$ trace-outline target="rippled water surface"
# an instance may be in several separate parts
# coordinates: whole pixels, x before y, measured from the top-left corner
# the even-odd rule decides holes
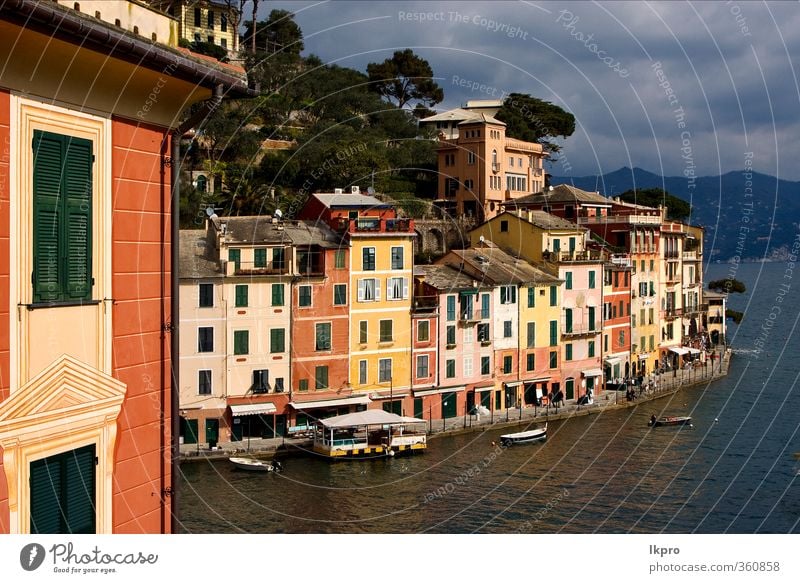
[[[373,461],[332,463],[312,458],[286,459],[283,475],[252,474],[233,471],[228,461],[182,465],[181,519],[185,532],[311,533],[322,532],[406,533],[527,532],[701,532],[705,533],[800,532],[800,478],[792,453],[800,450],[800,388],[799,284],[779,303],[778,285],[784,282],[786,264],[742,265],[735,276],[747,284],[748,294],[731,298],[732,306],[747,313],[744,322],[730,337],[735,354],[728,378],[708,386],[685,389],[670,397],[625,410],[550,423],[548,442],[502,449],[491,446],[503,430],[432,439],[424,456]],[[647,419],[653,414],[690,414],[695,428],[647,428]],[[725,276],[728,266],[711,266],[706,280]],[[754,352],[756,339],[766,336],[767,348],[760,354]],[[765,325],[777,305],[781,315]]]

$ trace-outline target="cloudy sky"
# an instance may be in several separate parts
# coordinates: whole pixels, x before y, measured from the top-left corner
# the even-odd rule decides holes
[[[800,86],[796,64],[800,64],[800,8],[797,3],[705,2],[588,3],[510,2],[394,2],[337,1],[333,2],[261,2],[264,15],[274,7],[294,11],[305,36],[305,54],[314,53],[325,61],[365,71],[367,63],[384,61],[397,49],[411,48],[429,61],[446,95],[438,110],[461,106],[466,100],[495,98],[511,92],[525,92],[557,104],[576,116],[576,133],[564,142],[561,160],[550,167],[552,174],[578,176],[609,172],[626,165],[668,175],[714,175],[743,168],[750,155],[754,170],[800,181]]]

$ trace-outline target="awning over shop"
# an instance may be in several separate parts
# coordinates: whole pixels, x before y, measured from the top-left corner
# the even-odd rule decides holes
[[[318,408],[335,407],[351,405],[369,404],[371,401],[369,397],[365,395],[338,399],[300,402],[290,402],[290,405],[297,410],[304,410]]]
[[[479,393],[491,391],[495,389],[495,385],[493,384],[488,384],[490,385],[481,386],[477,386],[473,389],[475,393]]]
[[[457,392],[461,392],[465,391],[466,387],[462,385],[460,386],[442,387],[438,388],[424,389],[419,390],[415,389],[413,392],[415,397],[427,396],[428,395],[446,393]]]
[[[509,382],[505,382],[503,383],[505,387],[510,388],[517,387],[521,385],[522,385],[522,381],[511,381]]]
[[[586,377],[593,377],[602,376],[603,372],[601,368],[595,368],[593,369],[589,369],[582,371],[582,374]]]
[[[697,349],[690,347],[686,347],[686,350],[691,354],[699,354],[702,352],[698,349]]]
[[[681,347],[669,347],[668,350],[675,353],[679,355],[684,355],[689,353],[689,350],[685,348]]]
[[[618,357],[607,357],[604,359],[604,363],[610,366],[612,366],[620,363],[620,358]]]
[[[272,403],[261,403],[257,404],[233,405],[230,406],[232,416],[243,416],[252,415],[267,414],[276,412],[276,406]]]
[[[638,357],[639,360],[646,360],[648,359],[650,355],[649,353],[644,353],[646,354],[639,354]]]
[[[531,384],[544,382],[548,382],[553,377],[538,377],[540,378],[528,379],[522,381],[526,384]]]

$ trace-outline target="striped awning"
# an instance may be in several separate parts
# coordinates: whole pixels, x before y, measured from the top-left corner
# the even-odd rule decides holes
[[[296,410],[304,410],[318,408],[334,407],[352,405],[369,404],[371,401],[369,397],[365,395],[336,399],[300,402],[290,402],[290,405]]]
[[[233,405],[230,406],[232,416],[242,416],[263,414],[267,414],[276,412],[276,406],[272,403],[261,403],[257,404]]]

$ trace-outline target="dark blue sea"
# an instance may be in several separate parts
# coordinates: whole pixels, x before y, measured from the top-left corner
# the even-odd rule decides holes
[[[198,533],[560,533],[800,533],[800,478],[793,452],[800,452],[800,333],[800,271],[790,272],[786,263],[740,264],[734,276],[745,283],[748,292],[730,297],[730,307],[746,313],[740,326],[730,326],[728,339],[734,354],[728,378],[709,385],[684,389],[672,396],[624,410],[550,423],[548,442],[503,450],[492,447],[501,430],[434,439],[425,454],[411,458],[332,464],[312,458],[287,459],[284,474],[252,474],[233,471],[228,462],[184,464],[181,469],[180,518],[184,532]],[[691,414],[695,428],[650,430],[645,423],[651,414]],[[731,265],[709,265],[705,281],[726,277]]]

